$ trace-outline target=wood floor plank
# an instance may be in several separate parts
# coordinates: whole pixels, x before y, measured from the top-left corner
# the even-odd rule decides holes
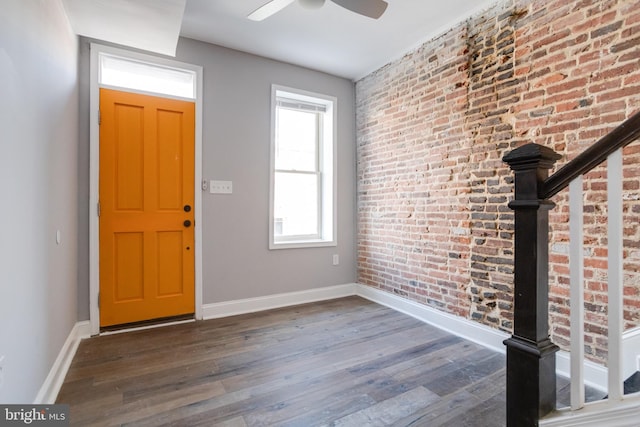
[[[281,378],[283,373],[309,372],[319,368],[324,369],[328,366],[335,370],[347,368],[354,366],[378,357],[383,357],[394,352],[399,347],[410,345],[404,338],[396,336],[392,337],[384,335],[376,338],[368,336],[360,340],[351,340],[348,346],[336,339],[336,345],[331,345],[329,342],[322,344],[322,348],[300,354],[295,358],[287,357],[269,364],[266,369],[259,371],[250,366],[245,373],[236,376],[224,382],[225,386],[228,390],[234,390],[254,384]],[[260,368],[265,368],[265,364],[261,364]]]
[[[339,414],[366,408],[376,403],[363,389],[367,382],[354,377],[350,377],[348,373],[342,372],[341,375],[336,375],[332,383],[319,383],[310,388],[293,395],[288,394],[279,396],[279,401],[274,405],[254,411],[244,415],[245,419],[249,425],[260,426],[266,426],[311,425],[322,421],[324,417],[332,418]]]
[[[247,427],[247,425],[244,420],[243,417],[237,417],[232,419],[218,423],[216,427]]]
[[[414,345],[387,355],[379,356],[372,360],[365,363],[360,364],[349,369],[349,372],[356,375],[361,375],[373,371],[381,370],[397,364],[412,360],[423,355],[428,355],[435,351],[445,348],[462,341],[460,338],[453,336],[447,336],[445,337],[417,345]]]
[[[104,417],[109,419],[117,425],[125,424],[152,416],[159,412],[190,405],[196,403],[214,398],[215,397],[224,394],[224,389],[219,381],[214,383],[202,384],[173,391],[160,394],[155,394],[151,397],[134,401],[108,411],[104,411]]]
[[[491,354],[484,357],[474,358],[472,363],[461,363],[451,371],[447,368],[440,370],[440,375],[423,385],[440,396],[445,396],[457,390],[476,383],[483,380],[495,372],[500,370],[504,367],[506,362],[504,356],[499,354]]]
[[[483,427],[504,426],[504,356],[459,338],[398,312],[356,296],[245,315],[92,338],[81,342],[57,400],[70,405],[71,424],[82,426],[220,426],[235,427],[258,426],[334,426],[397,425],[455,426],[481,419]]]
[[[434,393],[423,387],[418,387],[398,395],[336,420],[328,424],[331,426],[360,426],[383,427],[392,425],[400,419],[412,414],[427,405],[440,399],[440,397]]]
[[[450,420],[466,413],[480,402],[477,397],[464,390],[459,390],[446,398],[430,403],[424,407],[410,415],[395,422],[395,426],[427,426],[431,427],[448,426],[455,426]],[[481,427],[498,426],[505,426],[504,421],[496,418],[488,421],[489,423]]]

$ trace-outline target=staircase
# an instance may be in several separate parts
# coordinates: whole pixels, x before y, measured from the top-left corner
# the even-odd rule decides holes
[[[639,375],[635,374],[623,382],[623,243],[622,182],[623,148],[640,137],[640,112],[630,118],[551,176],[547,173],[561,156],[549,148],[535,144],[529,144],[515,149],[503,158],[515,173],[515,198],[509,205],[514,211],[515,225],[514,280],[514,329],[512,337],[504,341],[507,348],[507,427],[545,426],[640,426],[640,393],[625,394],[625,388],[637,384]],[[607,160],[608,264],[608,314],[607,399],[585,404],[584,357],[583,220],[582,176]],[[549,290],[548,276],[549,232],[549,212],[556,205],[549,199],[569,186],[570,246],[569,250],[571,318],[571,348],[570,352],[571,408],[556,410],[556,354],[559,349],[550,339],[548,322]]]

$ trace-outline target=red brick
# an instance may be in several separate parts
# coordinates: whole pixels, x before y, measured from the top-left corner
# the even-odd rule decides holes
[[[515,0],[516,7],[526,7],[528,15],[513,22],[503,18],[513,3],[505,0],[356,83],[357,109],[359,211],[358,215],[358,281],[449,313],[509,331],[513,320],[513,215],[506,205],[513,195],[513,174],[499,159],[511,149],[532,141],[551,147],[563,156],[556,169],[595,142],[640,108],[640,76],[638,40],[640,15],[636,2],[628,0]],[[600,167],[585,176],[585,249],[592,254],[585,259],[585,298],[589,303],[587,313],[589,321],[587,340],[590,357],[599,361],[606,353],[602,308],[606,306],[606,259],[600,245],[606,242],[606,168]],[[625,235],[625,326],[640,326],[640,264],[630,251],[640,252],[640,181],[640,142],[625,149],[624,183]],[[568,346],[568,256],[564,253],[550,253],[551,315],[552,339],[561,346]],[[568,240],[566,189],[553,199],[557,206],[550,212],[550,243],[566,244]],[[498,52],[512,51],[505,69]]]

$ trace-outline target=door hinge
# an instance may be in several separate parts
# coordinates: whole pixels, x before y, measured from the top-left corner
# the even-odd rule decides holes
[[[98,125],[101,125],[101,110],[99,110],[98,113]]]
[[[100,307],[100,293],[98,293],[97,300],[97,305],[99,309]]]
[[[101,213],[101,205],[99,201],[97,204],[97,216],[100,217]]]

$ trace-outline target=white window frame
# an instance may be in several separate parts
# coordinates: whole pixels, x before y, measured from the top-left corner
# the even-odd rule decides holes
[[[271,94],[271,136],[270,159],[270,199],[269,222],[269,249],[307,248],[318,247],[337,246],[337,181],[336,177],[337,151],[337,98],[330,96],[273,84]],[[318,157],[318,172],[321,178],[319,182],[320,191],[319,198],[318,235],[306,236],[275,237],[275,200],[276,148],[276,114],[278,106],[278,98],[323,106],[325,110],[320,119]]]

